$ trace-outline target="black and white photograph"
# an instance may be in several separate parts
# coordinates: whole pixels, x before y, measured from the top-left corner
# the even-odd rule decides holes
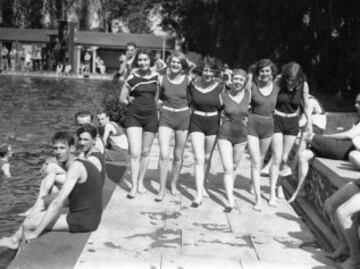
[[[360,0],[7,0],[0,0],[0,269],[113,269],[360,269]]]

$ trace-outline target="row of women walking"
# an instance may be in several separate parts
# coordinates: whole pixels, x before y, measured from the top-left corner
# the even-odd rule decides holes
[[[175,52],[170,56],[166,73],[161,75],[151,70],[152,60],[150,50],[138,50],[135,59],[135,68],[127,78],[120,95],[120,101],[128,106],[124,121],[130,149],[130,166],[132,187],[127,197],[132,200],[137,194],[145,192],[144,179],[149,161],[149,154],[155,136],[158,131],[160,150],[159,170],[160,188],[155,200],[161,202],[165,196],[172,135],[175,139],[174,154],[172,163],[170,193],[176,194],[186,141],[189,135],[195,159],[194,171],[196,194],[191,206],[199,207],[208,194],[204,185],[209,172],[212,153],[217,142],[224,169],[224,184],[228,202],[225,211],[230,212],[235,206],[233,191],[237,168],[247,145],[251,158],[251,176],[254,195],[254,210],[261,210],[262,204],[260,189],[260,172],[265,155],[271,144],[273,156],[270,177],[270,192],[269,205],[276,206],[276,190],[281,190],[281,186],[277,186],[279,170],[287,168],[288,156],[299,130],[299,116],[302,109],[306,112],[308,88],[301,66],[294,62],[286,64],[278,77],[276,65],[269,59],[260,60],[251,67],[249,72],[235,68],[230,82],[226,83],[216,78],[216,68],[210,64],[203,64],[201,76],[192,79],[188,72],[188,61],[183,53]],[[309,120],[307,126],[312,126]]]

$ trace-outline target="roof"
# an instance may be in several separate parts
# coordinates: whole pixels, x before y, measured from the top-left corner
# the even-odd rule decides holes
[[[125,48],[127,42],[132,41],[136,43],[138,47],[142,48],[157,49],[162,49],[164,45],[167,50],[171,50],[174,49],[175,42],[173,38],[158,36],[150,34],[140,34],[118,33],[117,34],[100,32],[84,31],[77,31],[75,34],[75,45],[92,46],[96,46],[104,48]],[[7,28],[0,28],[0,41],[16,41],[32,43],[46,43],[49,39],[48,35],[57,35],[57,30],[40,29],[29,29]]]

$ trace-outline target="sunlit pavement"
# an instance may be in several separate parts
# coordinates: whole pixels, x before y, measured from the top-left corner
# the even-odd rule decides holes
[[[226,201],[222,181],[222,166],[217,150],[214,154],[207,186],[210,197],[205,199],[199,208],[190,207],[195,191],[193,175],[193,159],[189,143],[184,154],[184,163],[180,180],[180,194],[173,197],[169,192],[161,203],[154,201],[158,186],[158,162],[159,148],[156,140],[151,153],[150,165],[145,180],[147,193],[137,195],[135,199],[129,200],[126,195],[130,185],[129,173],[125,173],[125,178],[115,190],[103,216],[99,229],[91,235],[76,264],[75,268],[197,268],[290,268],[332,268],[331,261],[324,257],[323,252],[317,246],[315,238],[286,201],[279,201],[276,209],[267,205],[269,180],[264,177],[262,181],[263,203],[263,212],[257,212],[252,209],[254,198],[249,192],[250,164],[248,154],[244,156],[236,181],[235,195],[236,199],[236,208],[230,213],[223,212]]]

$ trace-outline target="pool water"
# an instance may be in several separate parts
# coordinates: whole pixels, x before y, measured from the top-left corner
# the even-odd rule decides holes
[[[13,178],[8,179],[0,178],[0,237],[8,236],[15,232],[24,219],[18,214],[27,210],[34,202],[38,192],[40,181],[40,168],[45,159],[51,155],[51,137],[56,131],[65,130],[75,131],[74,122],[74,114],[81,110],[88,110],[94,113],[106,102],[117,99],[121,87],[118,83],[110,81],[77,80],[65,79],[50,79],[7,77],[0,77],[0,143],[9,143],[12,147],[14,153],[10,161]],[[4,266],[3,256],[0,251],[0,268]]]

